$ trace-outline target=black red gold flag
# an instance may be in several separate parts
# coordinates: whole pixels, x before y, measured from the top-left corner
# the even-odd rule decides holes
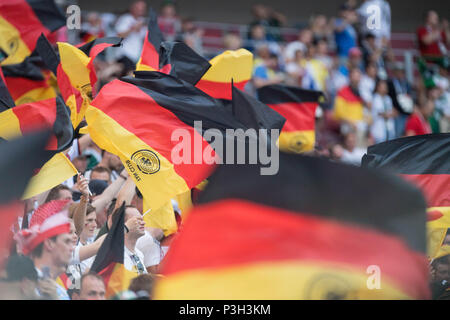
[[[290,86],[280,85],[268,85],[257,90],[258,99],[286,118],[286,122],[281,132],[279,140],[279,148],[283,151],[297,153],[314,150],[315,140],[315,115],[316,109],[321,99],[323,99],[323,93],[319,91],[314,91]]]
[[[66,20],[65,16],[58,7],[53,0],[0,0],[0,47],[8,56],[2,63],[2,65],[22,63],[21,62],[32,53],[35,48],[37,40],[42,33],[47,36],[52,32],[55,31],[66,24]]]
[[[428,282],[428,264],[425,253],[426,202],[418,189],[394,175],[331,162],[324,159],[281,153],[278,174],[270,176],[261,175],[258,166],[244,165],[220,166],[208,180],[208,185],[200,196],[199,205],[191,210],[178,237],[174,240],[162,266],[162,278],[158,281],[155,291],[156,299],[322,299],[426,299],[430,297]],[[382,277],[376,278],[377,269]]]
[[[427,200],[428,206],[428,255],[431,259],[437,257],[441,249],[444,238],[450,225],[450,133],[443,133],[441,134],[433,134],[408,137],[392,140],[378,144],[369,147],[367,153],[362,160],[362,166],[367,167],[384,169],[397,174],[416,185],[422,190]]]

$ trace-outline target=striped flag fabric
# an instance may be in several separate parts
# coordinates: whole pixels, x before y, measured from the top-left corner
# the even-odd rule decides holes
[[[394,172],[420,188],[426,197],[428,206],[428,255],[431,260],[438,255],[450,223],[450,133],[442,133],[440,134],[432,134],[401,138],[377,144],[369,147],[367,153],[362,160],[362,166],[374,168],[380,168]]]
[[[141,56],[136,66],[136,71],[157,71],[171,75],[177,78],[188,82],[195,85],[210,67],[209,62],[198,54],[183,42],[169,42],[163,41],[163,36],[158,25],[156,12],[150,8],[148,30],[144,42]]]
[[[56,96],[56,92],[50,84],[50,80],[51,76],[50,73],[45,73],[35,64],[36,57],[29,56],[22,63],[2,66],[2,70],[5,78],[5,82],[12,97],[16,105],[19,105],[57,97]]]
[[[113,81],[103,87],[86,111],[86,119],[90,136],[99,147],[119,156],[144,197],[152,210],[159,209],[178,194],[183,193],[196,186],[208,176],[214,168],[217,155],[211,146],[195,128],[195,121],[202,121],[202,131],[214,128],[224,133],[226,129],[246,128],[215,100],[189,84],[173,77],[159,72],[140,72],[136,78],[128,77]],[[180,135],[175,142],[171,138],[175,129],[190,134],[186,141]],[[183,153],[179,144],[186,142],[192,152]],[[179,161],[174,161],[173,156],[180,156]]]
[[[178,237],[174,240],[162,266],[162,278],[157,282],[154,295],[156,299],[223,299],[228,300],[307,299],[426,299],[430,297],[428,282],[428,265],[425,253],[425,229],[426,203],[419,190],[394,175],[331,162],[324,159],[280,153],[280,172],[271,176],[261,176],[257,165],[221,165],[208,180],[208,185],[200,196],[199,205],[191,210]],[[382,270],[380,279],[366,270]],[[378,284],[377,290],[372,289]]]
[[[62,152],[70,147],[73,140],[73,128],[71,124],[67,108],[61,98],[58,97],[37,102],[25,104],[7,109],[0,113],[0,139],[9,140],[26,134],[35,130],[46,128],[53,131],[46,148],[47,152],[47,161],[33,177],[30,182],[24,194],[24,199],[34,196],[50,189],[75,175],[77,171],[73,165]]]
[[[54,0],[0,0],[0,48],[9,56],[0,64],[4,65],[21,63],[27,57],[28,57],[35,48],[37,40],[42,33],[47,36],[66,24],[66,20],[65,16],[57,6]]]
[[[279,149],[286,152],[298,153],[310,151],[314,149],[315,141],[315,115],[316,109],[319,103],[324,96],[322,92],[318,91],[307,90],[296,87],[281,85],[270,85],[259,88],[257,91],[258,99],[283,116],[286,120],[281,132],[279,140]]]
[[[212,97],[217,99],[232,100],[232,94],[231,83],[240,90],[243,90],[245,86],[252,76],[253,66],[253,55],[246,49],[233,50],[228,50],[210,60],[209,62],[211,66],[196,84],[196,87]]]
[[[341,120],[348,121],[354,123],[363,120],[363,100],[350,86],[346,86],[339,90],[335,99],[334,110],[334,116],[337,120]]]
[[[98,251],[90,270],[99,274],[103,278],[106,289],[105,297],[109,298],[122,291],[127,290],[132,279],[136,277],[136,273],[126,269],[124,263],[124,232],[125,206],[123,203],[118,212],[114,216],[114,221],[112,226]]]

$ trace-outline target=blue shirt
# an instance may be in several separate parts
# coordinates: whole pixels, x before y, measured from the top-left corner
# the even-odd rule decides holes
[[[339,56],[347,57],[350,49],[357,46],[356,42],[357,36],[355,29],[349,24],[347,24],[341,19],[336,19],[336,26],[341,26],[346,24],[344,29],[340,32],[335,31],[335,40],[337,48],[337,52]]]

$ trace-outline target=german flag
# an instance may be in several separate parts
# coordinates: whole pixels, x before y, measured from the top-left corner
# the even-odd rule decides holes
[[[36,42],[41,34],[47,35],[65,25],[66,21],[65,15],[62,13],[53,0],[0,0],[0,46],[8,56],[2,63],[2,65],[15,64],[21,63],[27,57],[28,57],[35,48]]]
[[[104,86],[86,111],[86,119],[91,138],[99,147],[119,156],[141,192],[152,210],[157,210],[178,194],[185,192],[197,185],[209,175],[215,166],[216,153],[212,147],[195,128],[195,121],[202,121],[202,131],[212,128],[219,130],[225,137],[225,129],[246,128],[231,115],[214,99],[187,83],[165,74],[157,72],[141,72],[137,78],[127,77],[121,81],[115,80]],[[173,138],[174,132],[182,135]],[[186,151],[182,146],[189,146]]]
[[[163,36],[159,28],[157,21],[157,15],[155,11],[150,7],[149,15],[149,19],[148,28],[144,42],[142,51],[141,56],[136,66],[136,71],[160,71],[160,63],[159,58],[160,46],[163,41]],[[167,71],[163,67],[164,71],[161,72]]]
[[[4,259],[8,254],[12,238],[11,227],[19,216],[23,214],[23,207],[19,201],[22,197],[29,181],[32,176],[35,169],[41,167],[45,162],[47,155],[45,148],[50,137],[50,131],[34,131],[26,135],[7,141],[0,141],[0,176],[2,177],[0,181],[0,269],[2,268]]]
[[[0,112],[1,112],[10,108],[14,106],[15,104],[13,99],[11,96],[6,84],[5,78],[2,71],[2,68],[0,68]]]
[[[431,259],[435,258],[441,247],[446,233],[450,225],[450,133],[434,134],[416,136],[397,139],[377,144],[368,148],[367,154],[362,158],[362,165],[366,167],[380,168],[385,169],[400,175],[420,188],[423,192],[427,200],[428,206],[428,255]]]
[[[353,123],[358,121],[363,120],[363,102],[361,98],[358,93],[353,90],[350,86],[346,86],[339,90],[335,99],[334,112],[334,116],[337,120],[341,120],[348,121]]]
[[[50,78],[49,74],[44,75],[39,66],[34,63],[36,59],[30,56],[25,59],[22,63],[2,66],[2,68],[5,78],[6,84],[11,95],[14,100],[16,105],[19,105],[48,99],[56,97],[56,92],[49,83]]]
[[[234,82],[232,85],[232,103],[231,101],[232,108],[231,112],[235,118],[249,128],[257,129],[255,130],[264,129],[270,130],[272,129],[281,130],[285,124],[286,120],[280,113],[272,109],[265,104],[248,94],[234,86]],[[225,105],[229,104],[225,101],[223,101]],[[271,133],[269,130],[269,137]]]
[[[248,51],[244,49],[240,49],[235,51],[228,50],[210,60],[211,67],[207,71],[196,84],[196,87],[214,98],[219,99],[232,100],[232,92],[230,84],[233,83],[238,89],[243,90],[248,81],[251,79],[253,68],[253,55]]]
[[[209,62],[194,51],[184,43],[180,42],[167,42],[163,41],[163,36],[157,23],[157,16],[154,10],[150,8],[148,30],[145,38],[141,55],[136,67],[136,71],[157,71],[171,75],[177,78],[188,82],[195,85],[210,67]]]
[[[191,211],[179,235],[173,242],[162,267],[163,278],[156,284],[155,299],[259,299],[426,299],[430,297],[428,282],[428,267],[425,255],[425,199],[417,189],[396,176],[331,162],[324,159],[281,153],[278,174],[270,176],[260,175],[259,166],[251,165],[220,166],[209,179],[208,185],[201,195],[199,205]],[[381,270],[381,278],[376,276]]]
[[[156,228],[161,229],[166,237],[173,233],[177,232],[178,228],[177,222],[175,218],[175,215],[172,203],[169,201],[160,208],[156,210],[152,210],[146,203],[152,200],[146,200],[144,197],[143,215],[143,219],[145,223],[146,227]]]
[[[298,153],[310,151],[314,149],[315,141],[315,112],[320,100],[324,97],[322,92],[302,89],[296,87],[281,85],[270,85],[257,89],[258,99],[286,118],[286,121],[281,132],[279,140],[279,146],[280,150],[288,152]]]
[[[120,292],[128,289],[131,280],[137,276],[137,273],[125,269],[124,262],[124,228],[125,206],[123,203],[119,210],[115,215],[113,225],[102,244],[91,267],[91,271],[98,273],[104,280],[106,288],[106,298],[109,298]]]
[[[65,156],[62,152],[71,146],[73,138],[73,130],[68,113],[67,107],[60,97],[55,98],[13,107],[0,113],[0,138],[7,140],[26,134],[35,130],[46,128],[51,129],[53,133],[47,146],[48,155],[47,162],[40,169],[31,180],[29,185],[25,193],[24,198],[28,198],[48,190],[75,175],[77,171],[72,164]]]
[[[45,37],[41,36],[38,41],[37,50],[46,65],[56,75],[61,94],[65,102],[69,107],[71,111],[71,121],[75,129],[83,119],[87,107],[93,96],[95,96],[95,87],[97,80],[93,62],[97,55],[107,48],[120,46],[122,39],[116,37],[100,38],[81,46],[77,48],[67,43],[58,42],[59,59],[58,57]]]

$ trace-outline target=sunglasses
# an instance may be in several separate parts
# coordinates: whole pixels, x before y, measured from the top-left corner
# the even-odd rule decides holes
[[[145,273],[145,269],[138,256],[133,254],[132,256],[131,254],[131,258],[138,271],[139,274],[141,274]]]

